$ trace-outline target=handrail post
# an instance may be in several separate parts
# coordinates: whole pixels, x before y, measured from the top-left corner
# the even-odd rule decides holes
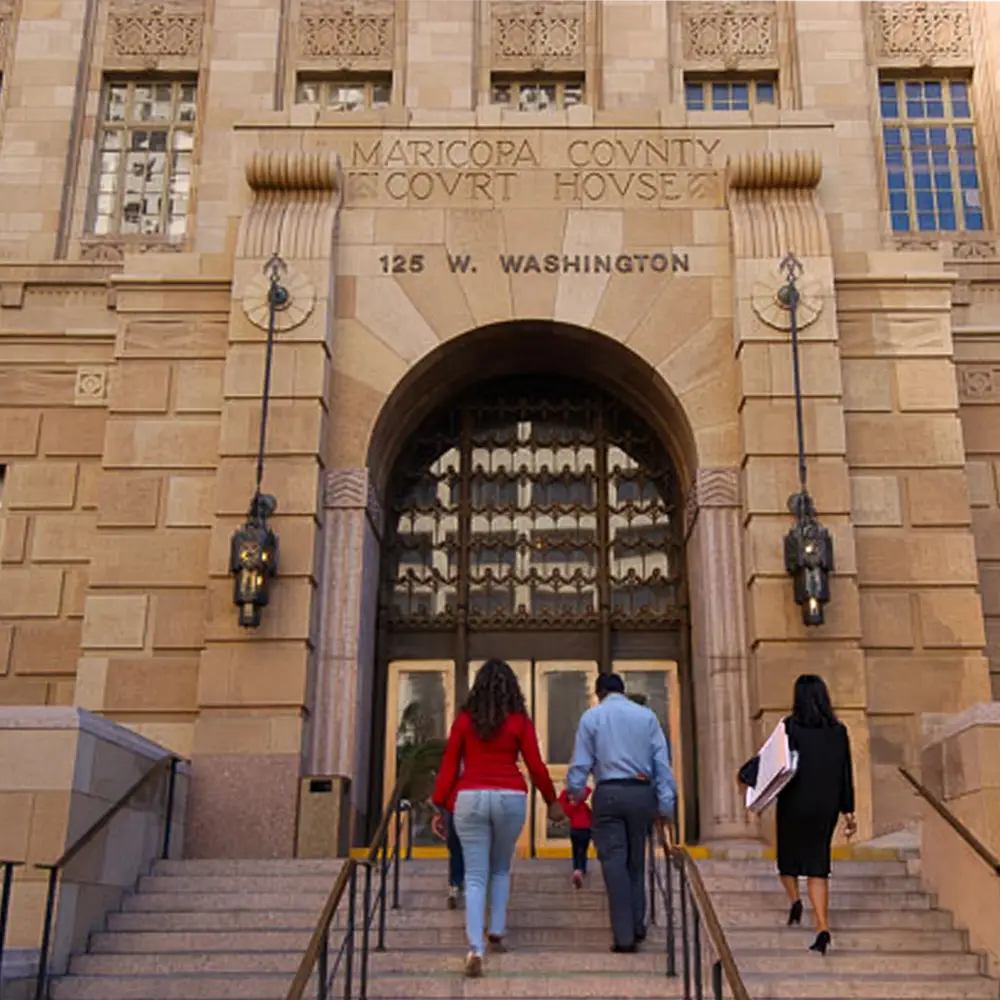
[[[329,946],[328,933],[323,938],[317,960],[318,988],[318,1000],[327,1000],[328,996],[328,978],[329,974],[328,967]]]
[[[361,954],[360,985],[359,996],[360,1000],[367,1000],[367,989],[370,933],[371,899],[373,873],[371,863],[365,863],[365,872],[363,898],[362,949]]]
[[[169,770],[162,852],[162,860],[168,860],[171,843],[173,812],[175,803],[177,768],[178,759],[171,756]]]
[[[691,976],[689,947],[687,866],[685,859],[681,859],[678,864],[679,874],[679,893],[681,928],[682,965],[684,986],[684,1000],[691,1000]]]
[[[667,926],[666,931],[667,953],[667,977],[676,977],[677,973],[676,964],[676,943],[673,886],[673,879],[674,861],[671,853],[668,848],[665,852],[666,875],[665,882],[666,887],[665,900]]]
[[[704,1000],[700,924],[700,915],[696,906],[692,912],[693,956],[693,969],[695,1000]]]
[[[385,946],[387,911],[389,848],[388,831],[382,845],[380,865],[379,914],[378,942],[376,948],[377,952],[385,952]]]
[[[413,860],[413,848],[414,826],[413,808],[411,802],[411,808],[407,810],[407,841],[406,860]]]
[[[650,925],[656,926],[656,849],[654,833],[651,827],[647,841],[648,863],[647,868],[648,876],[649,918]]]
[[[393,909],[397,911],[400,907],[400,876],[401,854],[402,819],[403,804],[401,800],[397,800],[395,816],[395,832],[393,878]]]
[[[345,977],[344,1000],[351,1000],[353,981],[353,963],[355,946],[356,924],[355,920],[356,910],[357,866],[352,865],[350,870],[348,892],[347,941],[345,955]]]
[[[3,872],[2,893],[0,893],[0,989],[2,989],[2,971],[12,892],[13,872],[15,867],[21,866],[24,862],[3,861]]]
[[[723,968],[721,959],[713,962],[711,975],[712,981],[713,1000],[723,1000]]]
[[[50,866],[49,872],[42,940],[36,981],[35,1000],[45,1000],[47,988],[48,965],[56,894],[59,870],[56,866]]]

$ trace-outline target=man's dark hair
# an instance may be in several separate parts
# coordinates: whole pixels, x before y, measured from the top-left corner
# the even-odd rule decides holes
[[[608,695],[617,693],[622,695],[625,691],[625,685],[621,675],[614,673],[600,673],[597,679],[595,687],[596,694],[599,699],[602,699]]]

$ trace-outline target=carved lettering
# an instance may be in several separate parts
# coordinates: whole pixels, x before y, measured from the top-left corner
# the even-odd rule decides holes
[[[538,132],[511,134],[497,131],[462,137],[448,131],[429,130],[418,133],[335,133],[328,143],[343,159],[347,205],[372,202],[453,205],[487,208],[514,201],[524,204],[628,204],[637,207],[693,207],[700,204],[721,207],[724,203],[722,171],[727,150],[718,134],[666,130],[630,133],[609,131],[583,136],[571,130],[542,137]]]

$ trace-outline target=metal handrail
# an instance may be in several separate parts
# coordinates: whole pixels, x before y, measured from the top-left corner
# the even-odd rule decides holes
[[[940,799],[906,769],[901,766],[898,770],[903,777],[913,788],[966,843],[992,870],[994,875],[1000,876],[1000,861],[955,815]]]
[[[23,866],[25,862],[4,859],[0,859],[0,867],[3,871],[2,882],[2,888],[0,888],[0,990],[2,990],[2,972],[12,892],[14,868]]]
[[[41,947],[36,981],[35,1000],[43,1000],[46,994],[49,956],[59,874],[110,822],[131,800],[135,795],[165,771],[169,772],[161,856],[165,860],[169,854],[176,785],[177,766],[182,759],[173,755],[168,755],[159,759],[82,834],[73,842],[54,863],[36,863],[34,867],[48,872],[48,881]]]
[[[385,944],[387,892],[386,885],[390,865],[388,837],[391,820],[395,822],[395,839],[393,847],[393,909],[399,909],[400,844],[402,831],[402,812],[408,810],[408,805],[402,797],[402,790],[410,776],[407,771],[399,777],[385,808],[365,860],[348,859],[339,872],[303,955],[285,1000],[302,1000],[314,970],[319,972],[319,1000],[327,1000],[329,982],[336,974],[342,959],[346,960],[346,997],[350,997],[352,988],[355,926],[355,901],[359,868],[365,870],[363,937],[361,963],[361,999],[366,998],[369,931],[377,909],[379,913],[378,944],[376,950],[383,951]],[[329,934],[336,914],[346,894],[348,901],[349,912],[343,940],[336,954],[333,969],[329,968]],[[373,870],[378,864],[382,881],[378,896],[373,907],[371,897]]]
[[[711,989],[714,1000],[722,1000],[724,980],[728,985],[733,1000],[751,1000],[716,912],[695,861],[684,847],[669,844],[662,836],[658,838],[665,861],[665,880],[661,877],[656,864],[655,840],[651,835],[649,877],[651,896],[651,922],[656,923],[655,895],[657,887],[663,897],[666,923],[667,977],[677,976],[677,937],[673,869],[677,867],[680,926],[681,967],[684,983],[684,997],[693,1000],[704,1000],[701,930],[703,925],[716,956],[711,972]]]

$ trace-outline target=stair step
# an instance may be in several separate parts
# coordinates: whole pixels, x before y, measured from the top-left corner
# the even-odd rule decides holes
[[[125,912],[177,912],[280,911],[284,910],[320,912],[329,897],[329,890],[324,891],[232,892],[139,893],[127,897],[122,905]],[[861,893],[846,891],[831,891],[830,911],[877,911],[928,910],[932,908],[932,897],[925,893]],[[563,894],[541,893],[522,889],[512,896],[512,909],[550,911],[563,908],[582,909],[601,909],[606,907],[605,896],[595,888],[584,892],[574,892],[567,886]],[[718,910],[784,911],[788,908],[787,899],[781,889],[770,892],[721,892],[713,894],[713,900]],[[443,892],[414,893],[404,890],[401,899],[404,910],[436,909],[442,905]]]
[[[890,928],[906,930],[953,930],[952,919],[949,913],[937,910],[840,912],[833,909],[833,931]],[[217,930],[220,922],[219,912],[132,912],[109,914],[108,929],[114,931],[154,931]],[[321,908],[311,910],[243,910],[225,911],[225,924],[233,930],[313,930]],[[515,905],[510,910],[508,923],[511,928],[607,928],[607,915],[605,910],[522,910]],[[389,923],[390,928],[433,929],[462,926],[463,914],[440,909],[419,911],[393,911]],[[719,912],[719,919],[724,928],[752,928],[772,930],[781,925],[774,912],[744,909]]]
[[[232,951],[303,952],[309,940],[311,927],[294,930],[204,930],[106,932],[95,934],[91,940],[91,953],[96,954],[162,954],[184,952],[214,953]],[[901,952],[950,955],[965,952],[965,937],[960,931],[875,929],[864,931],[838,931],[836,941],[838,957],[853,952]],[[513,929],[509,938],[513,947],[555,947],[567,949],[602,948],[609,944],[609,930],[605,928],[533,928],[526,934]],[[776,928],[768,930],[728,929],[727,939],[736,954],[760,950],[799,954],[811,940],[808,932]],[[418,949],[426,946],[427,935],[423,929],[390,928],[387,940],[389,949]],[[434,940],[437,947],[450,949],[463,948],[466,942],[464,927],[458,921],[455,926],[435,929]],[[661,925],[649,927],[647,952],[665,949],[665,929]]]
[[[817,962],[824,965],[826,971],[792,977],[784,976],[744,976],[744,982],[753,1000],[861,1000],[995,1000],[998,996],[998,982],[981,976],[960,978],[949,976],[916,978],[904,975],[899,976],[857,977],[839,974],[834,958],[830,955],[824,958],[816,956]]]
[[[206,876],[232,876],[259,877],[266,876],[327,875],[335,877],[345,863],[344,859],[186,859],[182,860],[158,860],[153,867],[154,875],[199,877]]]

